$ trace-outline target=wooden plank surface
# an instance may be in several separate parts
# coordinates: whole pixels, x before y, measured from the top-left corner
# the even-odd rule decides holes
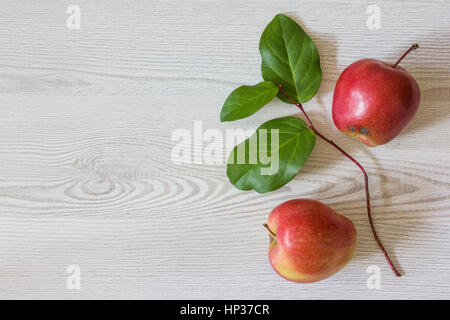
[[[318,1],[92,1],[76,0],[81,10],[81,30],[67,29],[67,3],[50,1],[2,1],[0,12],[0,298],[161,298],[332,299],[450,298],[450,172],[448,139],[450,132],[450,26],[448,1],[375,1],[381,11],[381,30],[367,29],[367,2],[322,0]],[[224,100],[233,87],[260,81],[259,37],[265,25],[280,11],[296,19],[309,33],[319,48],[324,78],[317,96],[305,105],[317,127],[363,163],[369,172],[375,221],[379,234],[405,275],[397,280],[391,273],[371,235],[365,213],[363,179],[355,166],[320,140],[301,173],[283,189],[264,195],[234,189],[225,176],[225,164],[175,164],[171,159],[173,131],[184,128],[193,133],[195,120],[206,129],[254,128],[270,118],[299,114],[295,109],[276,100],[250,118],[233,123],[220,124],[219,113]],[[393,61],[414,41],[422,45],[401,64],[417,78],[423,94],[419,112],[411,124],[391,144],[369,149],[337,132],[330,117],[333,87],[341,71],[350,63],[365,56]],[[306,286],[285,281],[274,273],[267,260],[268,237],[262,226],[273,206],[298,196],[322,200],[354,221],[359,235],[356,256],[343,271],[324,281]],[[66,285],[68,265],[78,265],[81,270],[81,290],[69,290]],[[373,264],[381,268],[381,289],[368,290],[366,269]],[[194,147],[195,154],[203,151]]]

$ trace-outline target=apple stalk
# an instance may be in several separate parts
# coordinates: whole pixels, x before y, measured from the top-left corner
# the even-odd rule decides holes
[[[264,227],[268,230],[270,238],[270,243],[276,239],[276,234],[269,228],[268,224],[263,224]]]
[[[366,205],[367,209],[368,218],[373,235],[377,243],[384,255],[390,267],[396,276],[400,277],[401,275],[394,265],[389,256],[386,250],[379,239],[375,229],[371,214],[370,197],[369,191],[368,176],[365,170],[359,162],[357,161],[340,147],[331,140],[322,135],[314,126],[312,122],[303,107],[302,103],[297,103],[286,93],[281,85],[279,85],[279,89],[282,94],[289,100],[299,108],[305,117],[308,123],[309,128],[314,131],[315,134],[338,150],[345,156],[358,166],[358,167],[362,172],[364,176],[365,188]],[[394,67],[411,51],[418,47],[417,45],[413,45],[397,62],[393,67]],[[273,232],[266,227],[272,235],[273,237]]]
[[[414,43],[414,44],[410,46],[410,48],[406,51],[405,52],[396,62],[396,63],[391,67],[395,69],[398,64],[412,51],[420,47],[419,46],[417,43]]]

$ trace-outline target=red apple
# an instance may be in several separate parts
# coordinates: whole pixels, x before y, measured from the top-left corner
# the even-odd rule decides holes
[[[283,203],[275,208],[270,215],[266,227],[269,231],[270,236],[269,255],[270,262],[275,271],[283,277],[292,281],[304,283],[320,281],[334,274],[344,267],[351,260],[356,244],[356,229],[350,220],[319,201],[307,199],[295,199]]]
[[[363,59],[355,62],[346,68],[338,79],[334,93],[332,109],[332,115],[334,123],[339,130],[350,136],[358,139],[370,147],[384,144],[390,141],[400,133],[414,117],[419,106],[420,98],[420,91],[416,80],[404,69],[398,66],[399,62],[411,51],[419,46],[413,45],[394,65],[373,59]]]

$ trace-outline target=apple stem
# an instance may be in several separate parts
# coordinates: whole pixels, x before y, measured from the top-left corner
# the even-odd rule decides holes
[[[297,103],[286,93],[281,85],[279,85],[279,89],[282,94],[294,104],[299,108],[306,118],[309,125],[309,128],[315,132],[315,134],[338,150],[345,156],[358,166],[358,167],[362,172],[364,176],[365,186],[366,205],[367,209],[368,218],[373,235],[377,243],[384,255],[390,267],[396,276],[400,277],[401,275],[392,262],[386,250],[377,235],[372,218],[371,212],[370,199],[369,189],[368,176],[365,170],[359,162],[357,161],[340,147],[331,140],[322,135],[314,126],[312,122],[303,107],[301,103]]]
[[[396,68],[397,65],[412,51],[420,47],[419,46],[417,43],[413,43],[415,44],[411,45],[409,49],[405,52],[404,53],[397,61],[392,67],[392,68]]]
[[[263,224],[263,226],[267,229],[271,236],[271,237],[276,238],[276,234],[269,228],[268,224]]]

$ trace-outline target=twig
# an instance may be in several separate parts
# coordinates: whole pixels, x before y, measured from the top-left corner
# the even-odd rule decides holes
[[[301,110],[307,120],[310,129],[314,131],[316,135],[334,147],[338,150],[345,156],[358,166],[358,167],[362,172],[364,176],[365,186],[365,191],[367,212],[370,225],[373,235],[377,243],[384,255],[390,267],[396,276],[400,277],[401,275],[392,262],[388,254],[377,235],[372,218],[371,212],[370,199],[368,179],[368,175],[362,165],[340,147],[331,140],[322,135],[314,126],[311,121],[309,117],[305,111],[301,103],[297,103],[286,93],[281,85],[279,85],[279,89],[281,93]]]

